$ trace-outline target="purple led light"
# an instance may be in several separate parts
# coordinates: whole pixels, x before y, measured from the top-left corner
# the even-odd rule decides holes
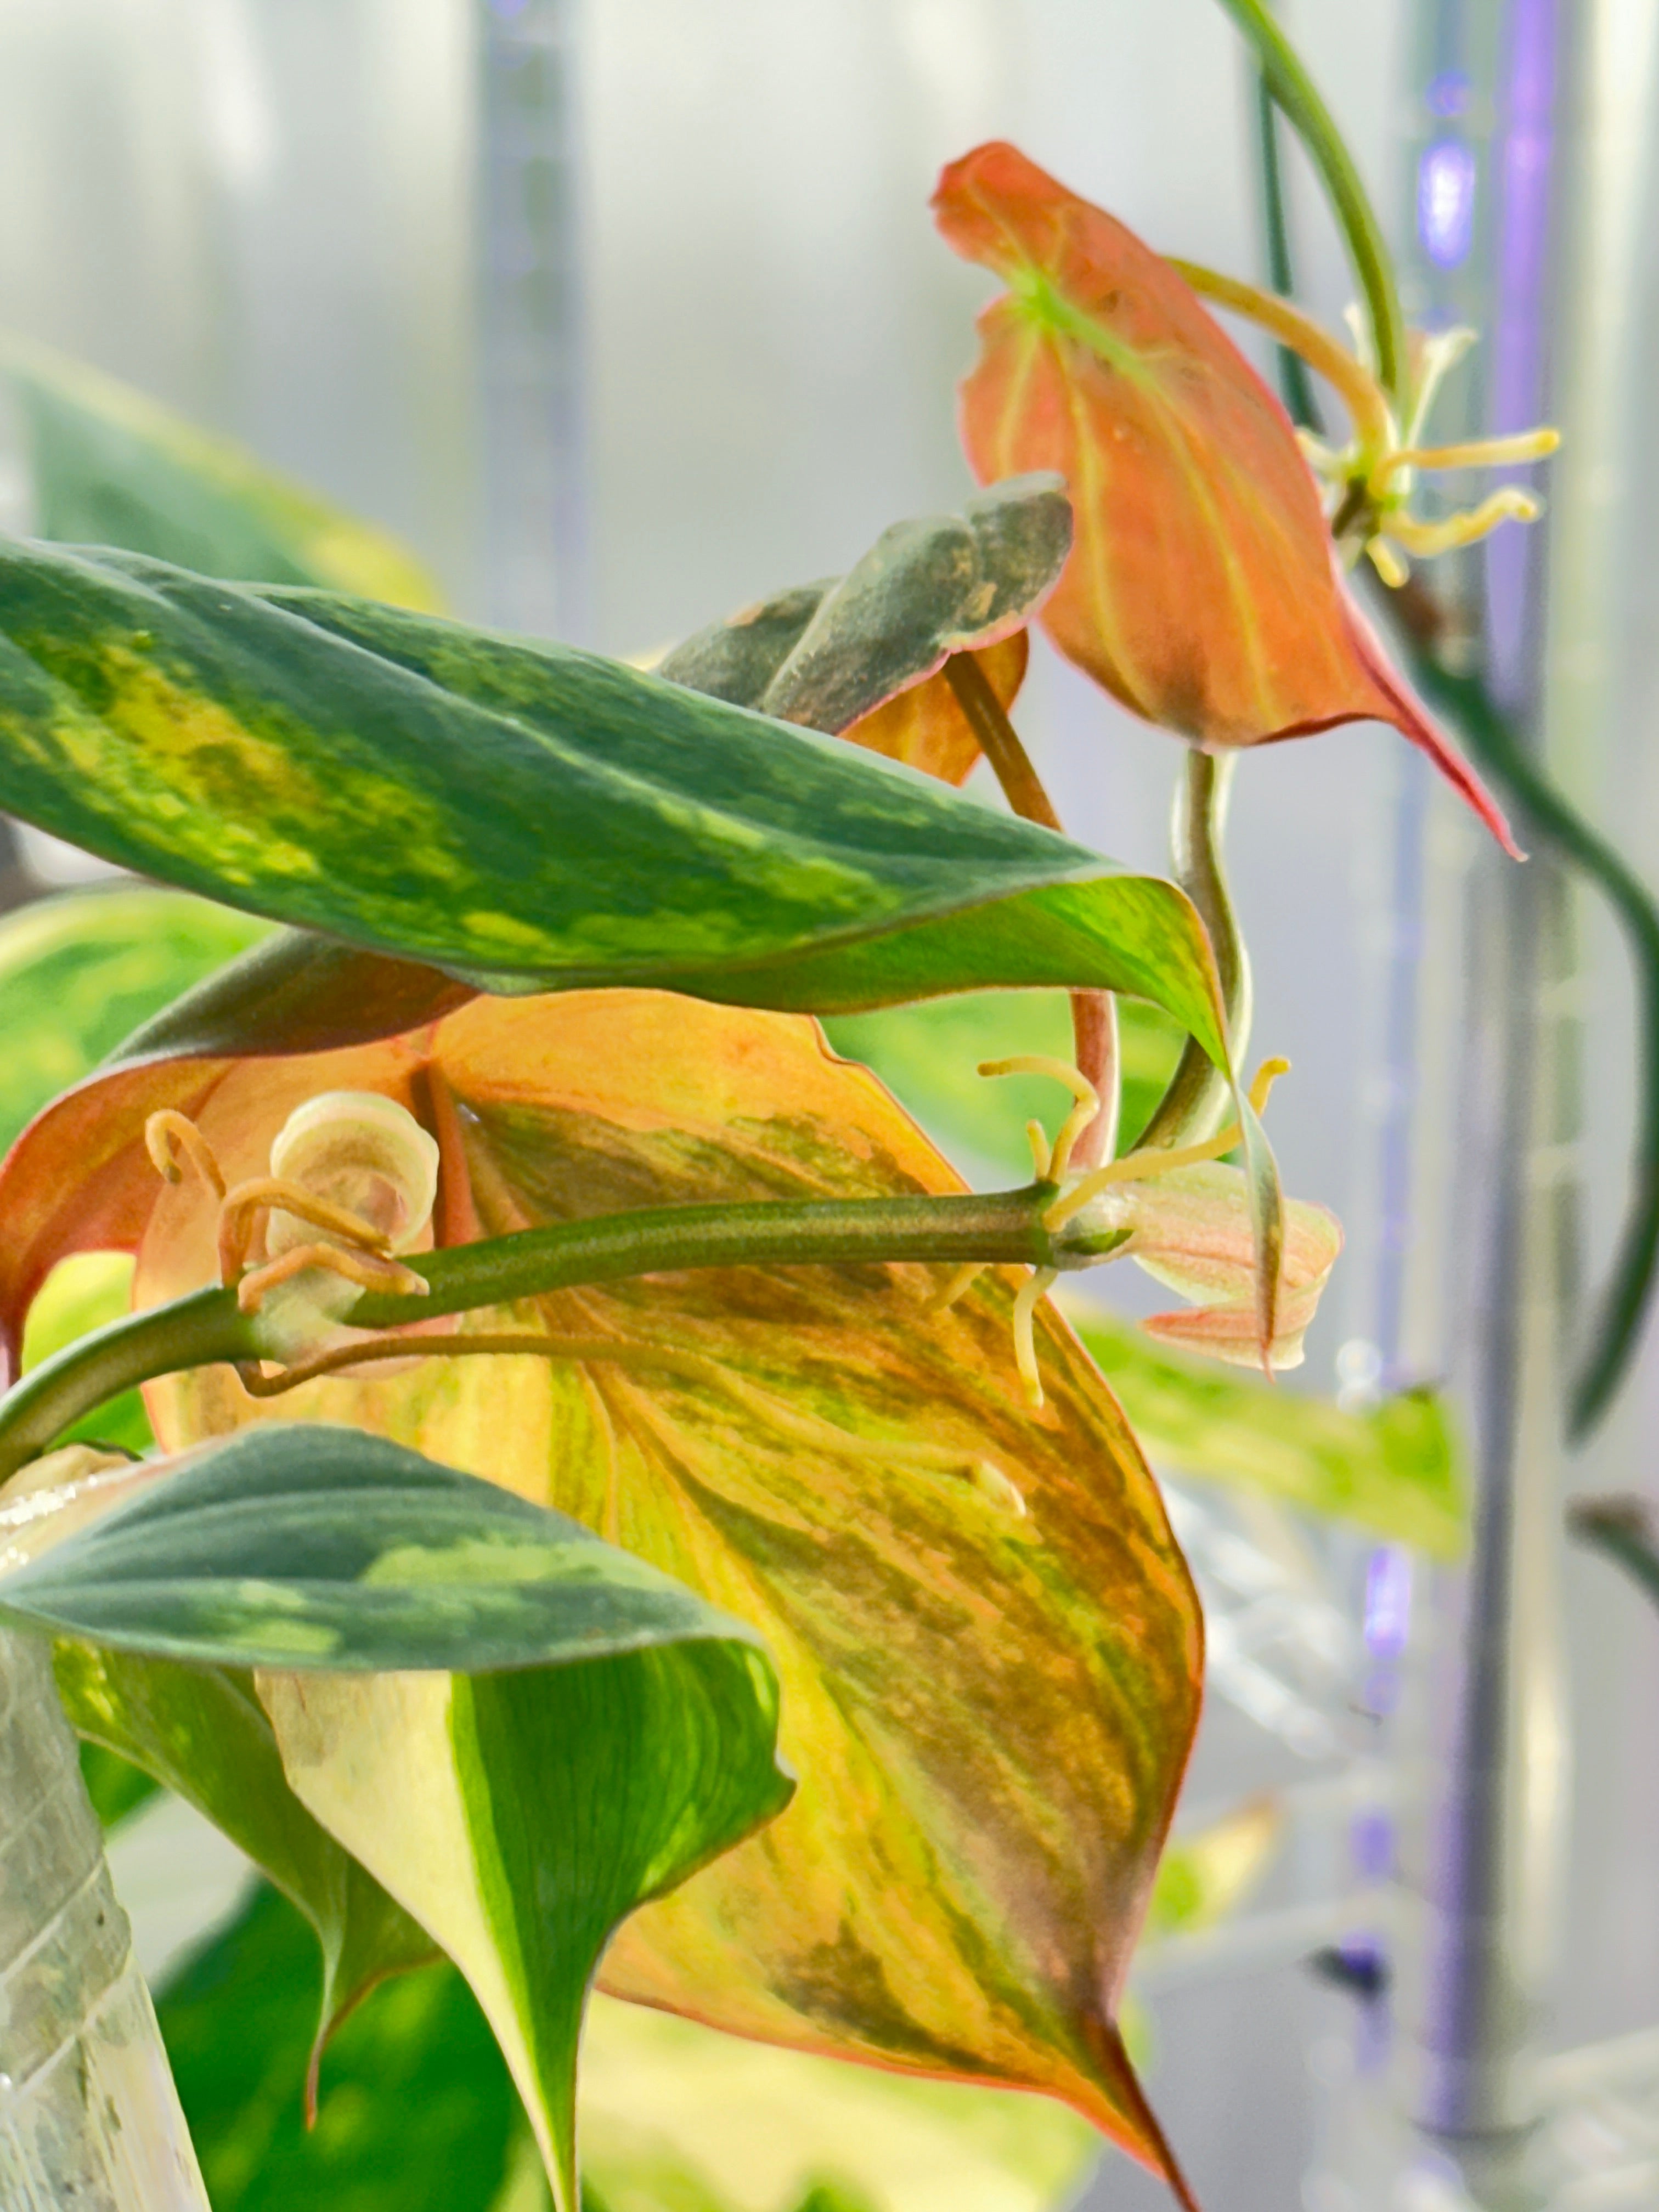
[[[1409,1632],[1412,1594],[1412,1565],[1409,1553],[1401,1547],[1385,1547],[1374,1551],[1367,1566],[1363,1637],[1368,1650],[1378,1658],[1395,1659],[1404,1651]]]
[[[1468,257],[1473,241],[1476,168],[1474,155],[1468,146],[1454,140],[1441,140],[1426,148],[1419,161],[1417,200],[1419,236],[1426,255],[1437,266],[1447,270],[1457,266]]]
[[[1394,1820],[1384,1808],[1372,1807],[1356,1814],[1351,1826],[1351,1843],[1354,1867],[1362,1878],[1371,1882],[1386,1880],[1395,1869],[1395,1830]]]
[[[1448,119],[1461,116],[1468,111],[1472,87],[1468,76],[1461,71],[1449,70],[1437,75],[1429,86],[1425,97],[1425,103],[1431,112],[1440,118]]]

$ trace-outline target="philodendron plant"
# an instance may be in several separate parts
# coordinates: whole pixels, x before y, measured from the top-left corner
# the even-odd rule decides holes
[[[3,363],[30,438],[42,541],[0,543],[0,802],[19,817],[164,886],[83,894],[24,916],[0,947],[0,1006],[17,1041],[0,1237],[0,1611],[23,1705],[48,1705],[39,1638],[75,1729],[192,1802],[240,1844],[270,1885],[162,2008],[215,2204],[507,2205],[579,2206],[579,2107],[588,2201],[611,2209],[896,2205],[881,2159],[962,2157],[957,2203],[1043,2205],[1075,2181],[1090,2124],[1188,2193],[1127,2057],[1117,2014],[1198,1717],[1203,1624],[1146,1457],[1245,1481],[1439,1549],[1456,1541],[1455,1485],[1420,1404],[1380,1425],[1200,1368],[1292,1366],[1341,1240],[1328,1213],[1283,1194],[1260,1117],[1279,1061],[1249,1067],[1249,976],[1220,854],[1230,769],[1249,746],[1382,718],[1426,751],[1507,846],[1505,819],[1361,614],[1344,572],[1362,554],[1394,585],[1405,563],[1532,507],[1511,492],[1450,523],[1413,516],[1413,480],[1438,459],[1424,427],[1449,349],[1406,343],[1374,221],[1318,99],[1255,0],[1235,0],[1274,94],[1306,138],[1354,248],[1371,335],[1362,361],[1275,295],[1158,255],[1004,144],[950,167],[935,204],[947,240],[1001,281],[962,401],[965,448],[983,489],[957,513],[897,523],[855,567],[712,623],[651,670],[445,621],[396,550],[89,373],[19,349]],[[1116,698],[1181,739],[1174,881],[1125,870],[1066,836],[1012,720],[1035,628]],[[1330,384],[1351,436],[1310,451],[1203,300],[1261,323]],[[1085,1349],[1052,1295],[1128,1259],[1184,1298],[1143,1343],[1097,1319]],[[813,2155],[763,2176],[698,2133],[697,2109],[789,2094]],[[33,2077],[0,2057],[0,2158],[46,2203],[76,2125],[60,2083],[51,2144],[22,2125]],[[324,1959],[320,2022],[269,1997],[308,1921]],[[1169,1899],[1271,1834],[1257,1810],[1186,1863]],[[997,1158],[1012,1120],[1030,1166],[975,1190],[945,1157]],[[214,2027],[216,1989],[266,2010],[245,2055]],[[955,789],[983,759],[1006,809]],[[177,2203],[201,2202],[173,2129]],[[1538,457],[1544,432],[1483,456]]]

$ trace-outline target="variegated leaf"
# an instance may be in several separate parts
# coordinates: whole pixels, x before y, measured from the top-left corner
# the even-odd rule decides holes
[[[744,2033],[928,2072],[1049,2089],[1154,2163],[1169,2160],[1123,2058],[1112,2015],[1196,1715],[1200,1656],[1196,1601],[1137,1447],[1095,1370],[1059,1322],[1039,1316],[1047,1407],[1030,1413],[1012,1353],[1012,1282],[990,1274],[940,1313],[937,1270],[901,1266],[706,1271],[563,1292],[459,1322],[466,1331],[528,1330],[546,1349],[538,1356],[444,1358],[440,1339],[410,1339],[410,1369],[310,1383],[278,1403],[287,1418],[349,1421],[511,1484],[644,1557],[761,1632],[784,1680],[784,1744],[803,1785],[784,1819],[632,1923],[607,1960],[607,1985]],[[410,1037],[313,1059],[171,1065],[115,1073],[64,1103],[17,1157],[0,1199],[20,1211],[60,1140],[96,1162],[100,1219],[139,1248],[139,1301],[171,1297],[212,1275],[215,1206],[203,1187],[153,1181],[138,1142],[151,1103],[185,1103],[234,1179],[259,1170],[290,1108],[323,1089],[373,1088],[414,1107],[441,1139],[440,1242],[651,1204],[952,1189],[957,1179],[870,1075],[828,1056],[812,1023],[614,991],[527,1002],[480,1000]],[[150,1389],[160,1433],[171,1444],[270,1418],[226,1370],[203,1370]],[[39,1265],[71,1224],[46,1210],[32,1251]]]
[[[732,1002],[840,1009],[991,984],[1109,988],[1151,996],[1223,1059],[1213,963],[1192,906],[1171,884],[1128,874],[1048,830],[984,808],[854,746],[758,717],[613,662],[326,594],[214,585],[153,561],[0,542],[0,805],[106,858],[234,904],[509,993],[613,982],[659,982]]]
[[[395,539],[265,467],[246,448],[191,423],[134,388],[43,348],[11,339],[0,350],[0,372],[16,397],[26,429],[32,482],[33,534],[60,542],[110,545],[167,560],[203,574],[270,583],[322,585],[413,608],[436,608],[440,599],[432,579]]]
[[[775,1763],[777,1683],[753,1633],[665,1577],[556,1514],[356,1428],[273,1425],[126,1472],[119,1503],[88,1516],[83,1486],[27,1492],[9,1510],[0,1570],[0,1613],[15,1623],[141,1656],[252,1668],[289,1781],[304,1806],[468,1973],[530,2109],[561,2212],[575,2212],[575,2059],[587,1989],[607,1940],[626,1915],[748,1834],[787,1802],[791,1784]],[[75,1525],[54,1541],[54,1516]]]

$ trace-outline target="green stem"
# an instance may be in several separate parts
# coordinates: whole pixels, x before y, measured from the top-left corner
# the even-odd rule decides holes
[[[1430,702],[1445,709],[1462,732],[1470,751],[1521,811],[1551,854],[1582,870],[1612,906],[1626,935],[1637,984],[1642,1046],[1638,1061],[1640,1089],[1632,1188],[1615,1260],[1582,1364],[1569,1386],[1568,1433],[1578,1443],[1592,1433],[1613,1401],[1634,1354],[1659,1266],[1659,905],[1613,848],[1579,816],[1528,750],[1480,674],[1453,672],[1438,650],[1443,618],[1432,595],[1414,582],[1401,592],[1376,595],[1391,627],[1406,648],[1416,681]],[[1273,287],[1289,295],[1296,289],[1282,191],[1278,188],[1278,134],[1268,103],[1258,141],[1262,203]],[[1281,368],[1286,407],[1302,428],[1320,428],[1308,396]]]
[[[1637,983],[1640,1039],[1638,1064],[1640,1091],[1631,1189],[1615,1259],[1587,1340],[1589,1348],[1569,1387],[1569,1437],[1580,1443],[1594,1431],[1613,1399],[1636,1350],[1659,1263],[1659,905],[1621,856],[1555,788],[1480,676],[1449,671],[1433,644],[1437,614],[1425,594],[1409,587],[1382,601],[1407,650],[1417,684],[1431,702],[1445,709],[1462,731],[1472,755],[1516,805],[1551,855],[1579,869],[1604,896],[1625,932]]]
[[[408,1257],[408,1264],[432,1285],[428,1297],[363,1296],[350,1310],[349,1325],[381,1331],[475,1308],[513,1304],[550,1291],[658,1273],[746,1265],[869,1265],[896,1261],[1018,1263],[1051,1267],[1087,1263],[1087,1238],[1066,1237],[1059,1251],[1042,1218],[1054,1194],[1051,1186],[1036,1185],[998,1194],[670,1207],[602,1216]],[[263,1357],[258,1320],[240,1314],[233,1291],[213,1287],[115,1323],[73,1344],[28,1375],[0,1401],[0,1480],[47,1449],[65,1428],[125,1389],[183,1369]]]
[[[258,1357],[252,1321],[239,1313],[234,1291],[216,1286],[111,1324],[78,1340],[37,1367],[0,1398],[0,1480],[47,1450],[65,1429],[124,1390],[179,1370],[216,1362],[247,1360]]]
[[[1011,720],[976,659],[968,653],[951,655],[945,664],[945,675],[969,724],[1011,807],[1017,815],[1063,834],[1063,824]],[[1118,1013],[1113,994],[1102,991],[1078,991],[1071,996],[1075,1058],[1079,1070],[1094,1086],[1102,1102],[1102,1111],[1081,1134],[1073,1152],[1079,1168],[1097,1165],[1115,1149],[1121,1097]]]
[[[1279,110],[1265,75],[1258,69],[1255,77],[1257,169],[1262,227],[1266,240],[1269,283],[1275,293],[1288,300],[1295,296],[1294,272],[1289,240],[1288,204],[1285,191],[1279,137]],[[1281,398],[1294,424],[1316,434],[1322,434],[1323,423],[1308,363],[1287,344],[1276,346],[1276,363]]]
[[[1364,301],[1379,380],[1403,415],[1408,375],[1404,321],[1385,239],[1351,154],[1310,76],[1262,0],[1220,0],[1250,46],[1269,92],[1302,140],[1322,180],[1346,242]]]
[[[1176,876],[1196,907],[1212,940],[1225,1009],[1231,1054],[1236,1064],[1247,1046],[1250,1019],[1251,986],[1248,957],[1231,900],[1223,863],[1223,836],[1236,757],[1191,749],[1188,752],[1182,781],[1178,787],[1172,832],[1172,855]],[[1137,1140],[1138,1147],[1173,1147],[1204,1139],[1218,1131],[1232,1100],[1230,1081],[1189,1038],[1162,1099]]]

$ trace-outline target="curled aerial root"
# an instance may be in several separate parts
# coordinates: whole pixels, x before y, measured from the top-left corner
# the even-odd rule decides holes
[[[211,1145],[195,1123],[178,1109],[166,1109],[151,1113],[145,1122],[144,1140],[149,1158],[165,1182],[176,1186],[183,1181],[183,1162],[187,1161],[219,1200],[224,1199],[226,1182]]]
[[[1026,1124],[1038,1181],[1060,1181],[1068,1170],[1073,1150],[1081,1134],[1098,1118],[1103,1104],[1094,1085],[1073,1064],[1049,1054],[1021,1054],[980,1063],[977,1073],[984,1079],[1018,1074],[1036,1074],[1053,1079],[1072,1091],[1074,1103],[1049,1148],[1041,1125],[1034,1121]]]
[[[1013,1342],[1017,1367],[1031,1409],[1041,1410],[1046,1402],[1036,1352],[1034,1328],[1036,1306],[1057,1279],[1058,1270],[1045,1267],[1036,1269],[1017,1294],[1012,1317]]]
[[[1085,1175],[1050,1206],[1042,1218],[1051,1234],[1085,1208],[1094,1198],[1114,1185],[1153,1179],[1173,1170],[1221,1158],[1240,1144],[1243,1131],[1236,1121],[1209,1139],[1182,1147],[1148,1147],[1131,1152]],[[1274,1057],[1261,1063],[1247,1094],[1253,1110],[1259,1115],[1265,1109],[1272,1087],[1279,1077],[1290,1071],[1289,1060]]]
[[[350,1248],[384,1256],[392,1250],[390,1237],[348,1209],[317,1195],[287,1178],[266,1176],[241,1182],[224,1196],[220,1217],[218,1239],[221,1281],[228,1285],[238,1281],[248,1266],[256,1244],[261,1216],[280,1212],[301,1223],[342,1239]]]
[[[238,1309],[248,1316],[258,1313],[272,1290],[312,1269],[330,1273],[360,1289],[394,1296],[429,1296],[430,1286],[426,1279],[396,1260],[373,1251],[323,1241],[292,1248],[242,1274],[236,1283]]]
[[[942,1288],[927,1301],[924,1310],[930,1313],[939,1313],[950,1310],[972,1286],[991,1263],[981,1261],[969,1261],[957,1267],[947,1279]]]

